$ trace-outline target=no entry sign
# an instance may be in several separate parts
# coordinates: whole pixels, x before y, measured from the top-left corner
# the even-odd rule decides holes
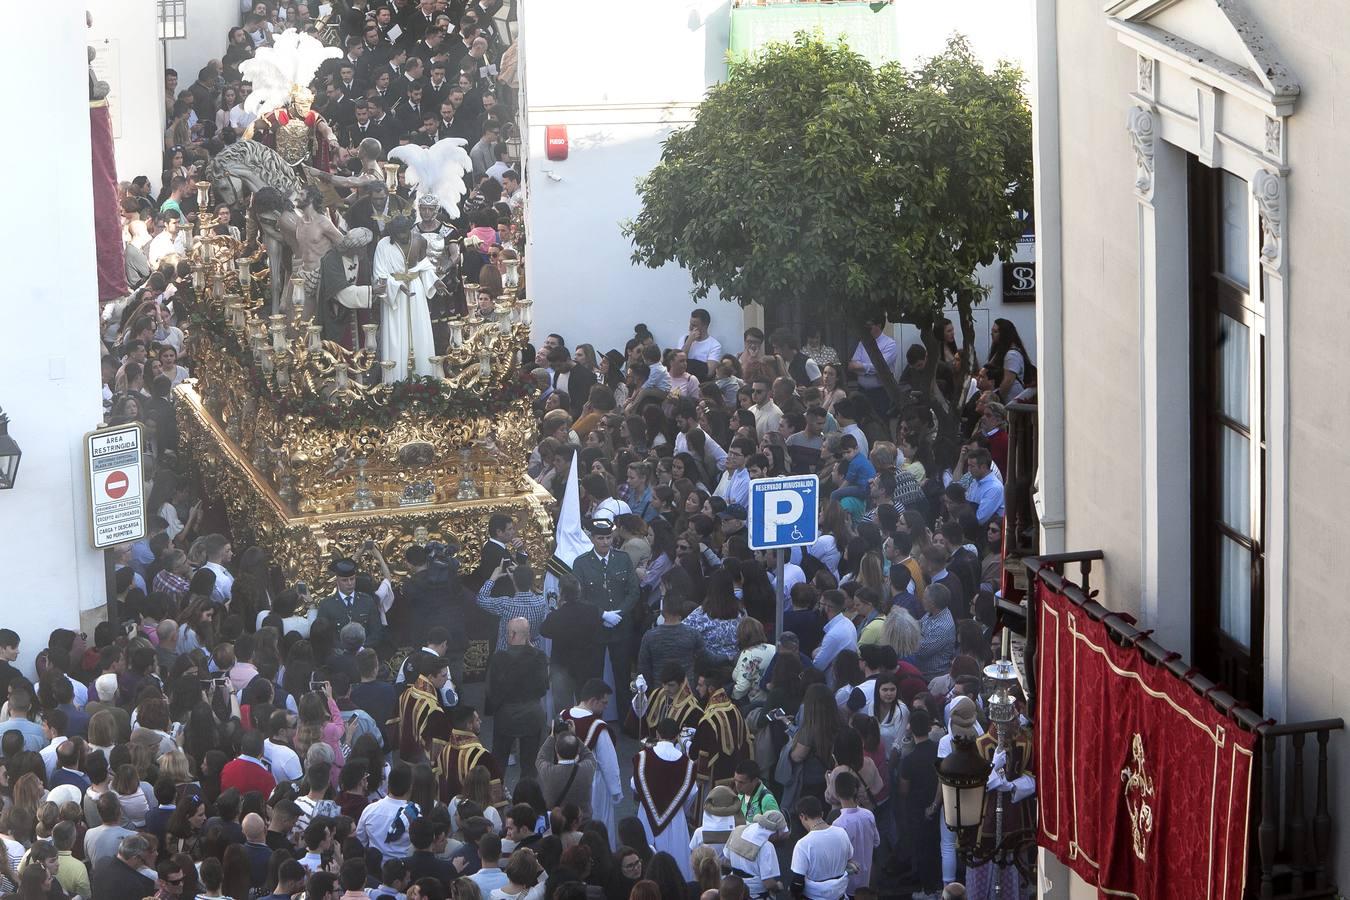
[[[91,542],[94,548],[99,549],[143,538],[146,532],[146,515],[144,506],[142,465],[143,433],[139,423],[92,431],[85,436],[86,460],[90,489]]]
[[[105,480],[105,491],[109,498],[114,499],[121,499],[127,492],[129,485],[129,478],[125,472],[119,470],[109,474]]]

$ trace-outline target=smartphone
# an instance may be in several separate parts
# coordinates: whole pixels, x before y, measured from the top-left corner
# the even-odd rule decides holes
[[[318,691],[322,692],[325,688],[327,682],[322,679],[318,679],[311,677],[309,684],[310,691]]]
[[[308,590],[306,582],[301,581],[296,583],[296,589],[297,593],[304,595],[308,594]]]

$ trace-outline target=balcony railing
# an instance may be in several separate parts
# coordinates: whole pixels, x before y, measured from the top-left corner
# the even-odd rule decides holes
[[[1035,573],[1095,621],[1101,622],[1119,645],[1135,647],[1155,665],[1164,666],[1223,713],[1259,738],[1253,778],[1253,795],[1261,799],[1249,827],[1252,846],[1246,896],[1255,900],[1304,900],[1337,896],[1330,854],[1334,823],[1331,813],[1328,763],[1331,734],[1344,729],[1344,720],[1339,718],[1284,724],[1262,719],[1216,683],[1192,670],[1191,664],[1157,643],[1127,617],[1109,610],[1095,600],[1089,584],[1092,562],[1105,559],[1101,550],[1025,558],[1028,573]],[[1025,620],[1015,623],[1025,627],[1025,675],[1029,707],[1034,709],[1037,642],[1035,631],[1035,591],[1028,591]],[[1079,565],[1081,585],[1063,576],[1066,565]],[[1306,751],[1316,742],[1316,763],[1307,762]]]

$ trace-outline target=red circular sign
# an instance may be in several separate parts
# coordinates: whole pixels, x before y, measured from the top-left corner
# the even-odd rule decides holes
[[[129,487],[129,481],[126,473],[120,471],[115,471],[108,475],[105,481],[105,491],[110,498],[115,499],[119,499],[125,495]]]

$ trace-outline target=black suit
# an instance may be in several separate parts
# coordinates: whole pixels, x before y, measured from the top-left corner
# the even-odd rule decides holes
[[[344,126],[340,125],[340,140],[344,147],[351,149],[357,148],[361,140],[368,137],[379,140],[379,131],[370,125],[368,120],[364,128],[354,120]]]
[[[480,561],[471,578],[471,587],[478,590],[496,569],[501,561],[509,556],[518,564],[524,564],[528,562],[528,558],[525,553],[514,552],[493,540],[487,540],[480,554]]]
[[[958,571],[949,566],[946,570],[946,575],[935,579],[928,585],[942,584],[948,588],[950,596],[949,608],[952,613],[954,619],[971,618],[970,611],[970,593]]]
[[[428,850],[415,850],[405,860],[411,878],[415,880],[427,877],[433,877],[447,884],[459,877],[459,873],[449,861],[441,859]]]
[[[91,892],[101,900],[142,900],[154,892],[155,882],[142,874],[114,855],[103,859],[95,866],[91,879]]]
[[[338,631],[349,622],[356,622],[365,628],[367,645],[374,646],[379,643],[383,629],[378,602],[374,596],[357,591],[350,595],[351,605],[347,605],[342,597],[336,592],[323,600],[318,607],[317,616],[332,621]]]
[[[570,404],[570,412],[574,421],[581,416],[582,408],[588,399],[591,387],[597,383],[597,377],[593,371],[583,366],[573,365],[568,375],[568,380],[566,389]],[[555,372],[554,381],[555,388],[559,376]]]

